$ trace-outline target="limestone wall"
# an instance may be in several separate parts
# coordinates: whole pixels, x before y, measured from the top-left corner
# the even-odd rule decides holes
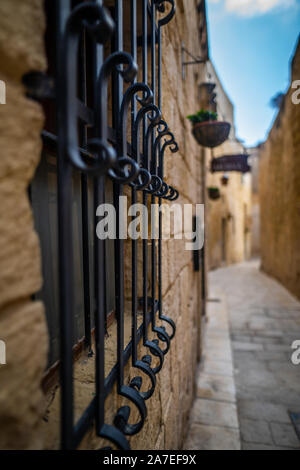
[[[292,104],[292,94],[296,91],[290,87],[285,96],[276,119],[267,139],[261,150],[260,163],[260,176],[259,183],[261,214],[261,249],[262,269],[267,273],[276,278],[294,294],[300,298],[300,104]],[[299,42],[291,66],[291,82],[300,78],[300,44]]]
[[[248,149],[249,155],[250,155],[249,162],[251,166],[252,186],[252,219],[251,242],[251,255],[254,257],[260,257],[260,210],[259,187],[259,166],[260,150],[260,146]]]

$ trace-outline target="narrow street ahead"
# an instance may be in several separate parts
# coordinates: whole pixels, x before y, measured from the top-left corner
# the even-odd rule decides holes
[[[241,436],[242,449],[275,449],[300,448],[300,443],[290,419],[289,412],[300,413],[300,365],[293,365],[291,359],[293,351],[291,347],[294,340],[300,340],[300,303],[284,288],[274,280],[259,271],[259,261],[251,261],[210,272],[210,292],[222,291],[226,294],[230,327],[231,342],[233,350],[234,374],[236,387],[237,407]]]

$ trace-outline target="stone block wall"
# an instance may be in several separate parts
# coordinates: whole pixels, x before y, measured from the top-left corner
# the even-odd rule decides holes
[[[0,6],[0,79],[6,83],[6,104],[0,104],[0,143],[1,147],[0,172],[1,221],[0,242],[0,339],[6,342],[6,364],[0,366],[0,449],[17,449],[42,448],[43,443],[40,431],[43,398],[40,387],[41,380],[46,361],[48,342],[43,304],[31,301],[31,297],[41,286],[40,254],[38,237],[33,228],[32,213],[28,196],[28,185],[34,173],[40,157],[41,145],[40,133],[43,126],[43,114],[39,105],[25,97],[21,76],[31,70],[44,70],[46,65],[43,38],[45,24],[42,0],[2,0]]]
[[[211,160],[225,155],[241,154],[245,152],[243,145],[236,137],[233,105],[227,95],[212,63],[209,61],[202,72],[202,81],[209,81],[217,85],[215,89],[218,119],[231,123],[229,139],[221,145],[211,150],[206,148],[206,187],[217,187],[221,195],[220,199],[216,200],[207,199],[206,209],[207,213],[207,241],[208,263],[209,269],[214,269],[220,266],[240,262],[250,257],[251,251],[251,174],[243,174],[236,172],[228,172],[228,185],[221,184],[222,172],[211,173]]]
[[[290,86],[283,100],[277,117],[266,141],[263,145],[260,152],[259,187],[261,214],[261,266],[263,271],[277,279],[295,295],[300,298],[300,104],[293,104],[292,97],[296,90]],[[300,43],[299,41],[291,66],[291,82],[300,79]]]

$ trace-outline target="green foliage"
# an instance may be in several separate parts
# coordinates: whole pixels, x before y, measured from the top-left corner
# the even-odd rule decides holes
[[[188,119],[194,124],[209,121],[216,121],[218,117],[216,112],[212,112],[208,110],[201,109],[200,111],[199,111],[195,114],[187,116],[187,120]]]

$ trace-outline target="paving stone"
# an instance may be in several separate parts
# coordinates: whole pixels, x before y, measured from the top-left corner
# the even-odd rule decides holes
[[[236,326],[231,323],[231,335],[232,339],[234,339],[233,336],[238,336],[236,335],[245,336],[251,338],[255,336],[255,332],[245,329],[240,330],[235,327]],[[248,341],[251,342],[251,341],[252,340]]]
[[[275,444],[281,446],[286,446],[300,449],[300,442],[297,436],[294,428],[293,425],[274,423],[270,423],[271,430]]]
[[[291,357],[287,357],[284,361],[269,361],[268,364],[268,368],[270,371],[277,372],[281,375],[283,373],[287,372],[291,372],[292,376],[289,377],[292,378],[298,375],[298,378],[300,378],[300,369],[291,362]]]
[[[250,443],[242,442],[241,446],[242,448],[242,450],[254,451],[261,450],[269,451],[276,450],[291,450],[293,449],[287,448],[285,446],[285,448],[274,446],[259,444],[254,444]]]
[[[283,332],[292,332],[298,329],[299,331],[299,326],[300,318],[299,321],[296,319],[295,320],[289,319],[281,319],[280,322],[280,327]]]
[[[266,318],[262,318],[260,319],[250,320],[248,325],[251,330],[256,330],[260,331],[263,330],[265,331],[273,329],[275,325],[276,329],[280,330],[280,325],[278,320],[273,320]]]
[[[210,426],[197,424],[194,424],[190,427],[189,432],[183,447],[183,450],[240,450],[240,440],[239,431],[235,429],[227,428],[222,428],[214,426]]]
[[[264,421],[258,420],[241,419],[239,420],[241,432],[241,437],[242,441],[253,443],[262,444],[268,444],[273,445],[273,442],[271,432],[268,423]]]
[[[300,367],[292,366],[290,359],[292,352],[291,345],[294,339],[300,339],[300,305],[279,283],[260,272],[258,263],[251,261],[216,270],[209,274],[211,288],[216,292],[209,296],[221,298],[221,302],[217,304],[210,303],[209,314],[210,318],[206,330],[207,346],[204,350],[205,361],[201,365],[201,372],[197,380],[197,394],[201,394],[201,398],[197,398],[191,417],[192,424],[188,439],[190,449],[229,449],[224,442],[238,436],[237,424],[236,413],[231,413],[237,408],[241,427],[242,448],[246,450],[291,450],[300,448],[288,414],[289,409],[300,410]],[[228,338],[232,341],[231,346],[235,369],[224,359]],[[235,380],[237,407],[231,401],[231,382]],[[214,351],[216,357],[212,360],[210,350]],[[227,301],[223,302],[223,292],[227,295]],[[228,328],[226,317],[229,317],[230,328]],[[235,407],[229,411],[228,405]],[[226,304],[229,310],[226,316]]]
[[[244,387],[246,391],[248,387],[252,394],[255,390],[255,396],[260,397],[259,390],[261,389],[262,392],[266,390],[270,390],[272,392],[278,384],[278,381],[273,373],[269,371],[267,367],[267,362],[261,363],[256,367],[250,368],[245,365],[244,366],[240,365],[238,367],[238,376],[237,381],[240,387]]]
[[[218,338],[214,338],[208,337],[210,338],[206,338],[204,346],[206,351],[207,349],[210,353],[211,350],[218,350],[226,352],[231,353],[231,344],[230,339],[229,337],[225,338],[220,337]]]
[[[199,374],[197,382],[197,398],[205,398],[217,400],[222,400],[231,402],[235,404],[236,398],[236,393],[234,379],[230,377],[219,375],[215,375]]]
[[[291,346],[290,345],[282,344],[266,344],[265,347],[266,350],[269,351],[286,351],[286,352],[290,351],[292,352]]]
[[[232,355],[231,351],[227,348],[222,349],[220,348],[216,348],[210,347],[207,345],[204,350],[203,356],[204,354],[205,358],[208,358],[212,360],[223,361],[227,362],[232,363]]]
[[[239,363],[241,361],[249,362],[250,361],[254,361],[258,362],[258,360],[255,355],[255,352],[249,351],[238,351],[238,353],[234,353],[234,361],[235,363]]]
[[[205,399],[197,398],[194,402],[190,417],[192,423],[207,424],[207,425],[227,427],[238,428],[237,409],[235,404],[224,402],[216,401]]]

